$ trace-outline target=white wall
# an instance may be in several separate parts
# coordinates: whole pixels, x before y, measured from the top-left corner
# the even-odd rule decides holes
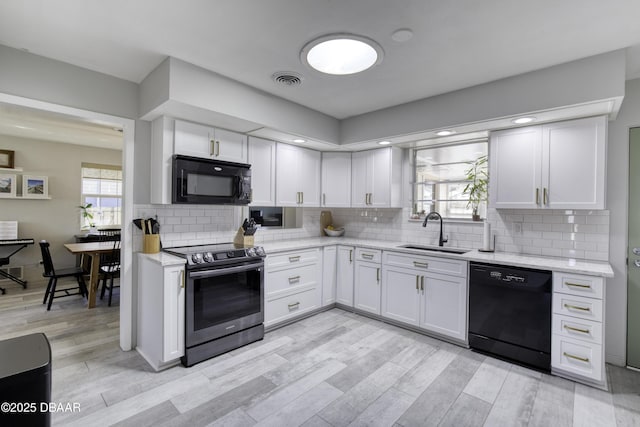
[[[607,206],[610,212],[610,254],[609,259],[614,271],[615,278],[607,280],[606,296],[607,300],[606,309],[606,360],[621,366],[626,362],[626,337],[627,289],[627,272],[626,259],[627,255],[628,211],[628,199],[629,185],[628,181],[629,169],[629,128],[640,126],[640,78],[626,82],[625,98],[616,121],[609,122],[607,170]]]
[[[113,150],[0,135],[0,148],[15,151],[15,167],[21,167],[26,174],[48,176],[50,200],[0,199],[0,220],[18,220],[19,238],[33,238],[36,242],[34,246],[29,246],[11,257],[11,266],[25,266],[25,276],[28,281],[42,278],[41,254],[37,242],[44,239],[51,243],[50,249],[56,266],[61,267],[75,265],[75,257],[64,248],[63,243],[75,242],[74,235],[80,233],[80,211],[77,206],[81,203],[81,166],[82,162],[116,165],[121,165],[122,154],[121,150]]]

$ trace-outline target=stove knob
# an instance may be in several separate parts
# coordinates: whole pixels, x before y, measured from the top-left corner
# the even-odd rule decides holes
[[[235,255],[234,251],[228,251],[227,253],[227,257],[230,258],[234,258],[235,256]]]
[[[192,259],[193,263],[198,264],[203,262],[202,254],[198,253],[196,253],[192,255]]]
[[[203,256],[205,262],[213,262],[214,260],[213,256],[211,252],[208,252],[204,254],[204,258]]]
[[[266,256],[264,249],[261,247],[256,247],[255,249],[256,255],[262,257]]]
[[[247,256],[250,257],[256,257],[255,248],[251,247],[253,248],[248,248],[246,251]]]

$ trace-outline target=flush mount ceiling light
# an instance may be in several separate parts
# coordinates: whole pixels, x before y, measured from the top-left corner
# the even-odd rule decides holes
[[[455,133],[455,131],[451,130],[444,130],[437,132],[436,135],[441,136],[449,136]]]
[[[388,145],[392,142],[388,141],[381,141],[377,143],[380,145]]]
[[[297,143],[303,143],[307,141],[305,139],[297,138],[298,139],[293,139],[292,142]]]
[[[524,124],[529,123],[535,120],[535,117],[519,117],[521,118],[514,119],[513,118],[512,123],[517,124]]]
[[[367,38],[350,34],[331,34],[314,40],[306,44],[301,52],[301,61],[312,68],[325,74],[338,75],[349,75],[364,71],[380,63],[383,57],[383,49],[375,42]]]

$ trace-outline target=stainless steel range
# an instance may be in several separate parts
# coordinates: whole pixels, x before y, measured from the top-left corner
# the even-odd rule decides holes
[[[185,356],[181,359],[183,366],[189,366],[255,341],[264,339],[264,259],[266,255],[262,247],[240,247],[231,243],[165,248],[164,251],[186,259]]]

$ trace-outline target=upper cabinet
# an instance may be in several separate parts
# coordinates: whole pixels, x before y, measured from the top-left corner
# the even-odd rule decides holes
[[[494,132],[491,135],[490,152],[490,205],[495,208],[556,209],[605,209],[606,153],[606,117],[590,118]]]
[[[351,207],[374,207],[378,208],[389,207],[401,207],[402,199],[402,168],[401,149],[392,147],[352,153],[352,168]]]
[[[351,153],[335,152],[324,152],[322,155],[322,191],[320,203],[322,207],[351,207]]]
[[[248,162],[251,166],[252,184],[252,200],[251,204],[254,206],[275,206],[276,202],[275,188],[276,190],[275,179],[276,145],[274,141],[267,140],[250,136],[248,140],[249,151],[248,152]]]
[[[276,186],[277,206],[318,207],[320,202],[321,156],[320,152],[291,145],[277,143],[276,149]]]
[[[176,120],[175,127],[174,153],[191,156],[241,163],[247,163],[247,136],[242,134],[198,124]]]

